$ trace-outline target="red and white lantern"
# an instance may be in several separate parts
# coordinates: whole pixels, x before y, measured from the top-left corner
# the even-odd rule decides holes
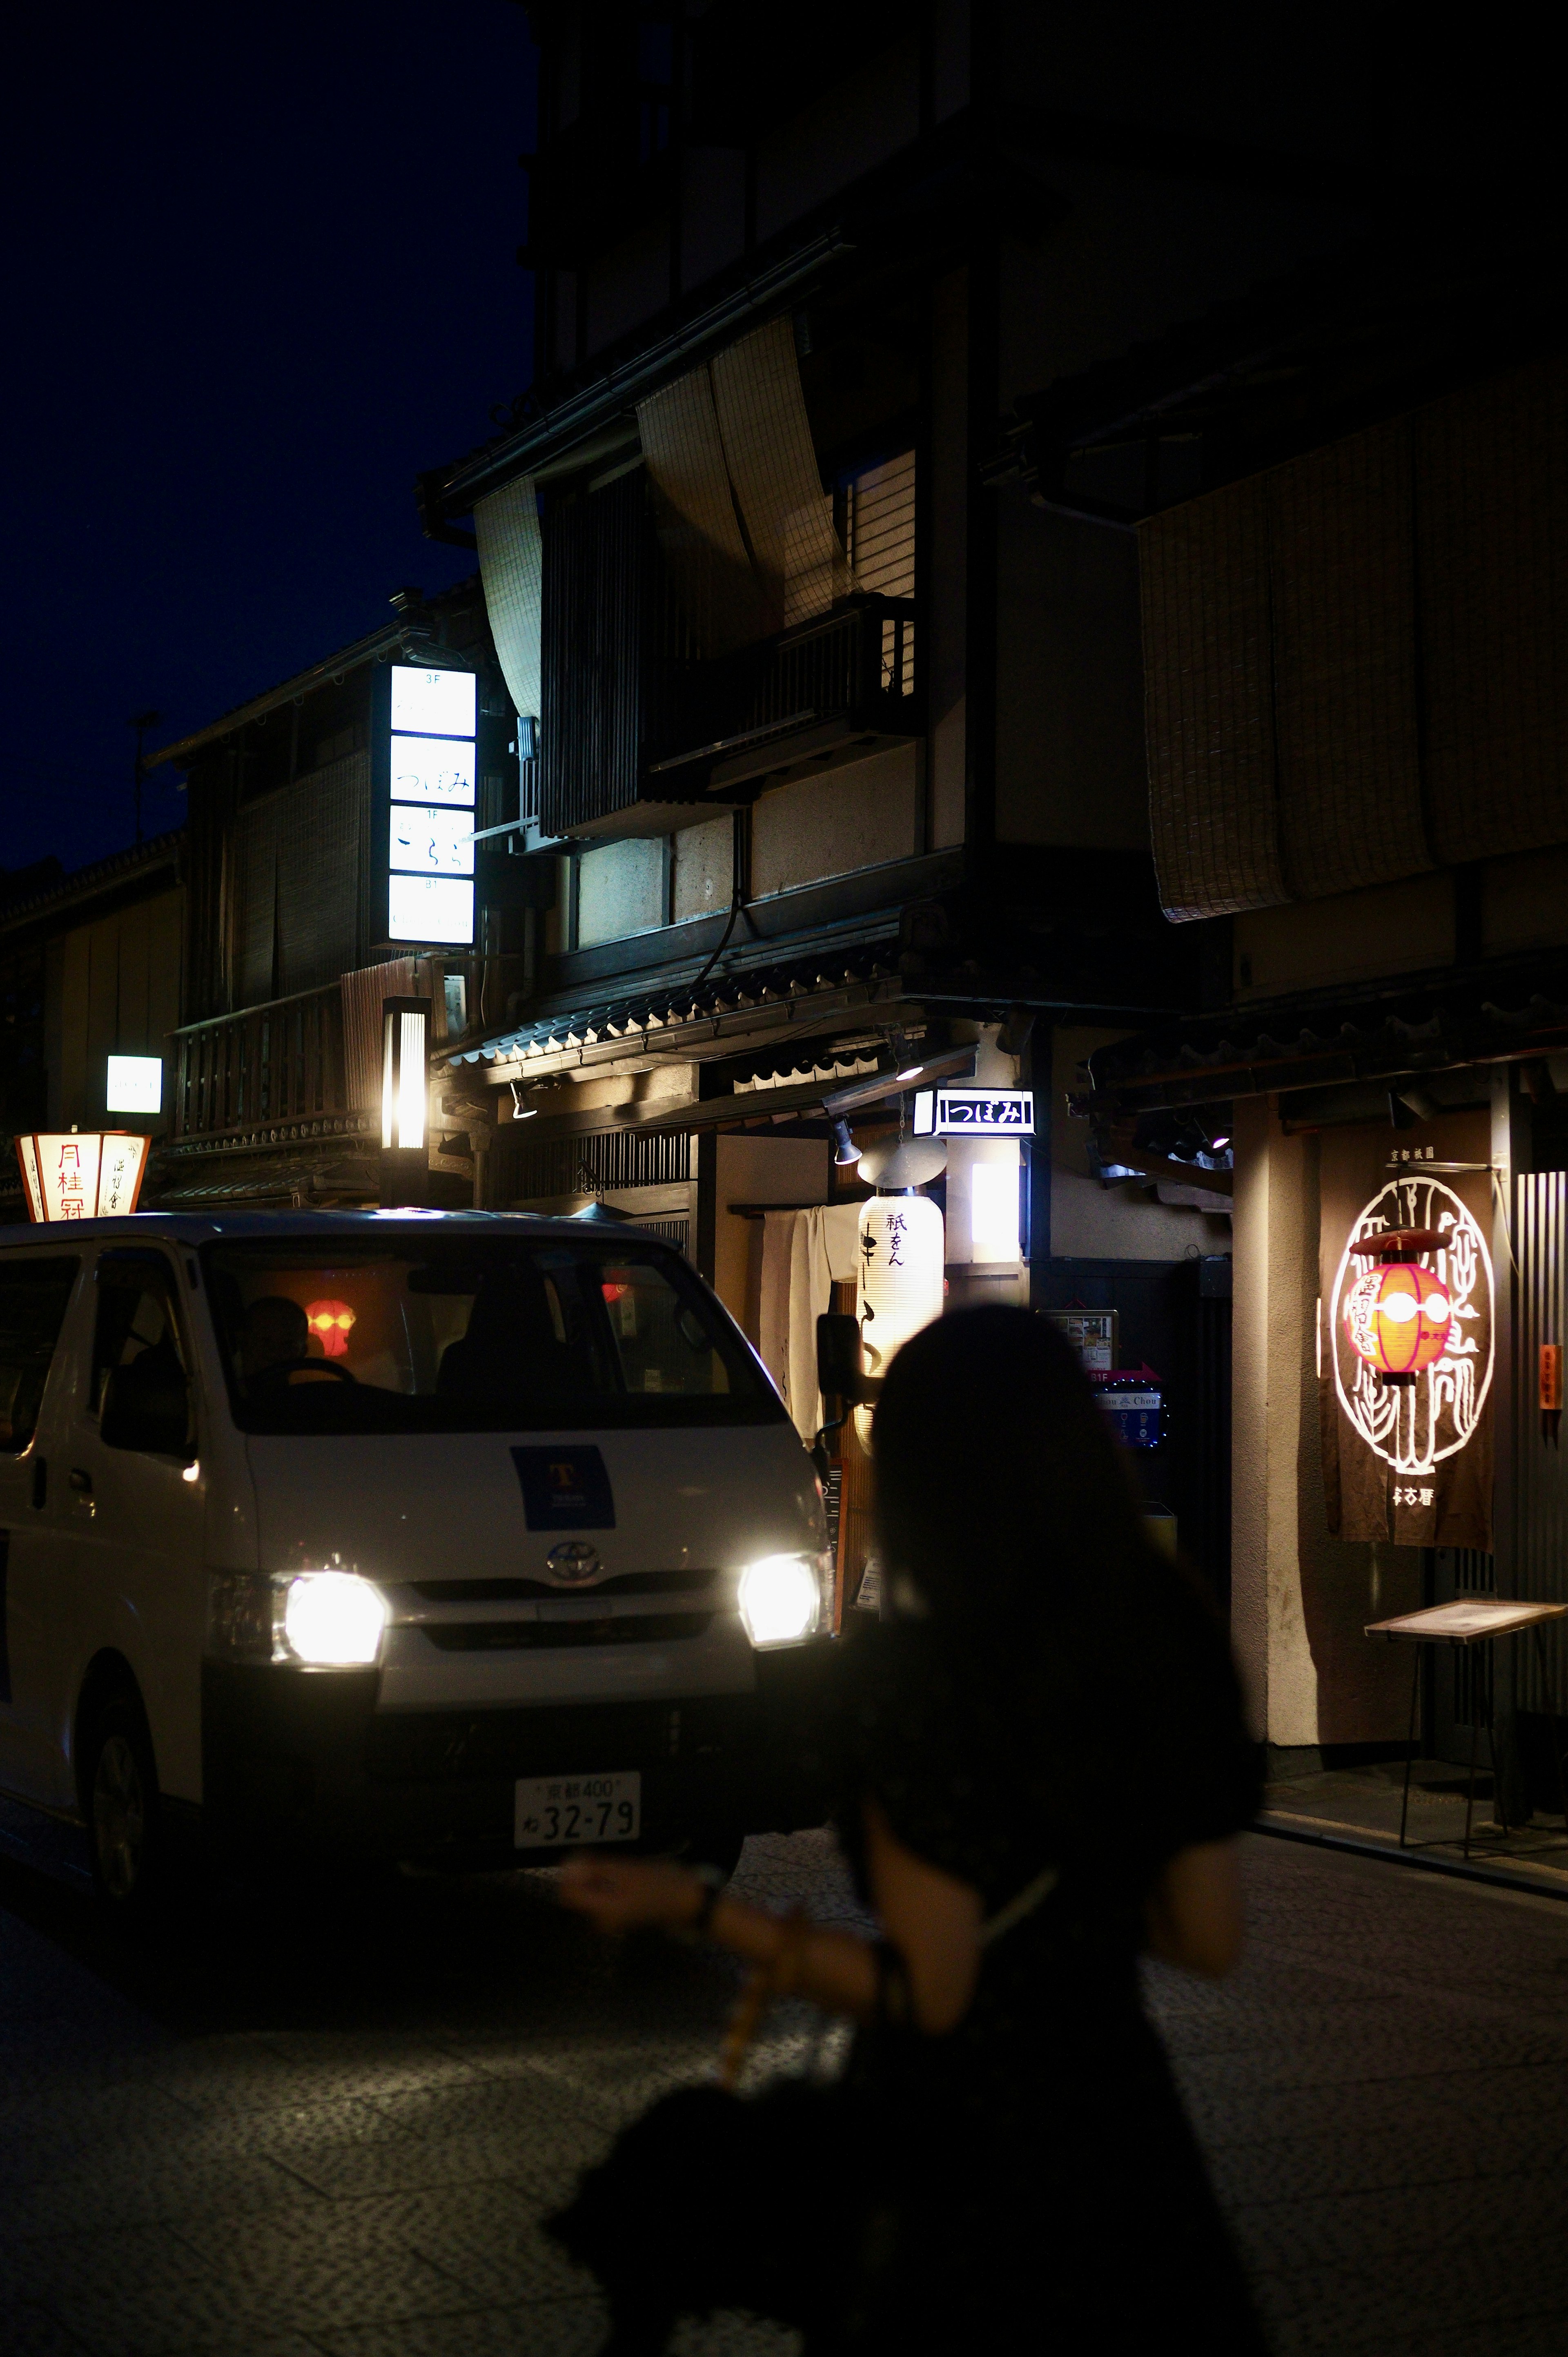
[[[1342,1311],[1348,1340],[1356,1354],[1377,1370],[1384,1386],[1411,1384],[1443,1355],[1449,1340],[1453,1307],[1442,1280],[1416,1258],[1417,1253],[1440,1248],[1443,1239],[1428,1231],[1392,1231],[1351,1246],[1354,1256],[1377,1259],[1379,1265],[1367,1271],[1346,1291]]]

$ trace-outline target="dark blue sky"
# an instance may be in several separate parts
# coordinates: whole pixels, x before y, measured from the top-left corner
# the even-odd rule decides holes
[[[59,0],[8,39],[5,550],[10,720],[0,745],[0,869],[55,853],[71,868],[132,841],[132,712],[159,708],[166,742],[381,622],[399,585],[444,586],[473,569],[472,556],[424,541],[416,521],[413,478],[490,435],[489,410],[528,382],[530,282],[512,259],[525,227],[525,181],[514,159],[532,141],[533,75],[525,15],[511,0],[230,0],[230,5],[82,6]],[[148,831],[180,823],[184,798],[155,783],[146,802]]]

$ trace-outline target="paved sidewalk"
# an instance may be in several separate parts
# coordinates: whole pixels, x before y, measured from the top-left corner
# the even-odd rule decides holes
[[[542,1878],[371,1882],[357,1890],[241,1892],[133,1964],[102,1951],[90,1910],[71,1893],[0,1864],[0,2346],[12,2357],[589,2357],[603,2330],[593,2292],[544,2243],[536,2221],[652,2093],[708,2069],[732,1982],[717,1958],[662,1944],[617,1956],[554,1908]],[[1150,1994],[1283,2357],[1531,2357],[1568,2347],[1568,1907],[1257,1836],[1245,1844],[1252,1931],[1243,1970],[1218,1986],[1152,1968]],[[853,1904],[825,1835],[749,1844],[740,1879],[757,1896],[843,1919]],[[792,2336],[732,2317],[685,2334],[686,2357],[785,2357]],[[766,2061],[802,2057],[814,2032],[803,2011],[774,2021]]]
[[[1323,1835],[1375,1846],[1398,1848],[1404,1771],[1402,1761],[1273,1779],[1265,1787],[1263,1818],[1292,1833]],[[1540,1812],[1524,1826],[1505,1828],[1493,1822],[1493,1781],[1489,1771],[1477,1774],[1471,1825],[1470,1863],[1515,1877],[1521,1888],[1568,1892],[1568,1837],[1561,1815]],[[1463,1862],[1467,1781],[1465,1768],[1423,1759],[1412,1764],[1406,1842],[1418,1855],[1451,1864]]]

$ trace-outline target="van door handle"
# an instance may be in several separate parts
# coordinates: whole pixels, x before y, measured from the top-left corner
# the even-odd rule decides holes
[[[69,1482],[72,1491],[85,1496],[91,1497],[93,1485],[91,1475],[85,1469],[72,1468],[70,1472]]]

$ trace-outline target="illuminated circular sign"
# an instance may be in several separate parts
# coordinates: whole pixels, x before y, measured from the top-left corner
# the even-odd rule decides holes
[[[1409,1173],[1389,1182],[1359,1213],[1337,1266],[1321,1340],[1333,1353],[1336,1393],[1342,1411],[1366,1445],[1396,1472],[1417,1476],[1466,1448],[1480,1419],[1493,1374],[1493,1277],[1489,1254],[1480,1225],[1455,1192],[1437,1178]],[[1442,1241],[1408,1262],[1368,1269],[1368,1243],[1393,1231],[1432,1230]],[[1385,1362],[1409,1375],[1391,1386],[1382,1379]]]

